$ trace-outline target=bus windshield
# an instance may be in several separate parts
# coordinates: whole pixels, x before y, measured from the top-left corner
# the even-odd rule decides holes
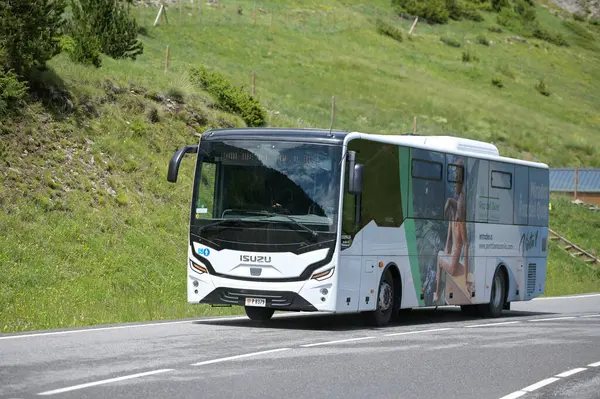
[[[200,147],[194,186],[194,197],[192,213],[192,234],[204,239],[220,248],[271,251],[289,250],[293,251],[299,247],[311,247],[335,238],[338,214],[340,175],[341,147],[337,146],[302,142],[230,140],[221,141],[203,140]]]

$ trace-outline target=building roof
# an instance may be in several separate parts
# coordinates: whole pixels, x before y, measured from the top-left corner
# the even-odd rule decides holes
[[[550,191],[559,192],[574,192],[575,182],[575,168],[550,168]],[[578,171],[578,178],[577,191],[583,193],[600,193],[600,169],[580,168]]]

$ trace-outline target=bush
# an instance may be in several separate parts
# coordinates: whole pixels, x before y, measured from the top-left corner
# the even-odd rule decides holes
[[[17,75],[10,70],[6,71],[0,66],[0,117],[4,116],[16,109],[24,102],[27,95],[27,85],[19,80]]]
[[[264,109],[258,101],[241,89],[236,88],[225,78],[219,74],[214,72],[209,72],[203,66],[192,69],[190,75],[192,82],[198,85],[213,95],[217,101],[220,108],[228,112],[236,113],[241,116],[248,126],[260,126],[264,125],[266,118],[266,113]]]
[[[543,79],[542,78],[535,86],[536,90],[541,94],[545,96],[550,96],[551,94],[547,85]]]
[[[75,36],[66,35],[61,38],[61,50],[69,55],[69,58],[73,61],[85,65],[92,65],[98,68],[101,66],[100,49],[100,43],[94,37],[79,29],[76,28],[71,30],[71,34]]]
[[[596,26],[600,26],[600,19],[591,19],[590,18],[589,23],[592,25]]]
[[[131,17],[123,2],[116,0],[71,0],[73,15],[71,26],[71,33],[75,40],[87,40],[91,38],[98,42],[101,52],[115,59],[131,58],[135,60],[137,56],[143,53],[143,44],[137,39],[138,27],[135,18]],[[91,49],[95,48],[95,43],[87,47]],[[83,49],[85,44],[79,44]]]
[[[503,30],[499,27],[490,27],[487,29],[491,32],[496,33],[503,33]]]
[[[377,18],[376,25],[377,32],[383,35],[388,36],[393,39],[399,42],[403,41],[402,31],[396,27],[387,22]]]
[[[510,4],[509,0],[491,0],[492,6],[492,7],[495,11],[499,11],[503,8],[509,7],[511,5]]]
[[[576,21],[583,22],[587,19],[586,18],[585,16],[581,14],[575,13],[574,15],[573,13],[573,19]]]
[[[563,25],[572,32],[576,34],[578,36],[587,40],[594,41],[595,39],[594,35],[580,25],[574,22],[568,21],[563,21]]]
[[[547,31],[541,28],[534,29],[533,35],[534,37],[548,42],[560,46],[569,46],[569,45],[565,38],[559,33],[554,35]]]
[[[449,37],[443,36],[445,37],[441,37],[440,40],[447,45],[452,47],[459,48],[463,45],[457,40]]]
[[[449,12],[445,0],[392,0],[392,3],[398,12],[405,13],[418,16],[433,23],[443,24],[448,22],[449,16]]]
[[[467,50],[462,53],[462,61],[466,63],[479,61],[478,60],[480,59],[475,55],[471,53],[471,52]]]
[[[47,61],[60,52],[59,39],[64,23],[62,16],[65,9],[64,0],[3,0],[0,4],[0,48],[4,49],[6,56],[6,67],[13,70],[16,75],[23,77],[33,68],[44,68]]]
[[[493,77],[491,82],[492,84],[493,85],[499,88],[503,88],[503,83],[501,79],[497,77]]]
[[[481,35],[479,35],[476,40],[477,42],[478,43],[485,46],[490,46],[490,42],[489,41],[485,36]]]

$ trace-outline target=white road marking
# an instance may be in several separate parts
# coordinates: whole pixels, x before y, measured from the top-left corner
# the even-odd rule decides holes
[[[367,337],[363,337],[340,340],[339,340],[317,343],[301,345],[299,346],[304,347],[312,347],[317,346],[334,344],[339,343],[343,343],[357,341],[362,340],[373,339],[376,337],[371,336]]]
[[[396,336],[406,335],[422,333],[434,332],[451,330],[453,328],[441,328],[437,329],[433,329],[425,330],[413,331],[396,333],[386,334],[384,335],[385,337]]]
[[[499,399],[515,399],[527,394],[527,392],[523,391],[516,391],[503,397]]]
[[[585,318],[600,317],[600,314],[591,314],[593,315],[588,315],[580,316],[581,318]]]
[[[600,296],[600,294],[584,294],[582,295],[567,296],[549,297],[540,297],[532,299],[534,300],[554,300],[571,299],[575,299],[592,297],[596,297]]]
[[[575,368],[556,375],[556,377],[565,378],[580,372],[587,370],[587,368]]]
[[[200,366],[217,363],[244,358],[266,354],[290,350],[292,348],[279,348],[277,349],[269,350],[239,355],[222,358],[205,361],[192,364],[192,366]]]
[[[490,327],[502,325],[515,324],[520,323],[520,321],[510,321],[506,322],[492,323],[473,325],[469,325],[465,326],[466,328],[485,327]]]
[[[68,387],[44,392],[37,394],[45,396],[57,394],[76,390],[95,386],[105,384],[127,380],[166,372],[173,371],[173,369],[162,369],[141,373],[135,374],[114,378],[83,384]]]
[[[6,336],[0,336],[0,340],[18,339],[23,338],[71,334],[78,333],[88,333],[101,331],[149,327],[156,327],[181,324],[191,324],[201,322],[216,322],[242,320],[248,320],[247,316],[233,316],[231,317],[217,317],[202,319],[179,321],[166,322],[146,323],[127,325],[122,325],[107,327],[102,327],[96,328],[92,327],[83,329],[59,331],[39,333],[22,334]],[[306,317],[312,315],[308,313],[304,315],[289,313],[291,314],[285,314],[275,315],[273,319],[292,317]]]
[[[587,366],[589,367],[600,367],[600,362],[595,362],[597,363],[592,363]]]
[[[124,329],[134,328],[151,327],[182,324],[190,324],[201,321],[203,322],[210,321],[228,321],[246,318],[243,316],[239,317],[235,317],[214,319],[205,319],[169,322],[140,324],[107,327],[72,330],[50,332],[42,333],[24,334],[8,336],[0,336],[0,340],[18,339],[23,338],[47,336],[60,335],[79,333],[88,333],[102,331]]]
[[[521,388],[522,391],[531,392],[548,385],[555,382],[559,380],[559,378],[552,377],[540,381],[536,383],[522,389]]]
[[[527,321],[533,322],[548,321],[559,320],[574,319],[577,317],[573,316],[569,316],[567,317],[561,317],[551,318],[537,319],[533,319]]]

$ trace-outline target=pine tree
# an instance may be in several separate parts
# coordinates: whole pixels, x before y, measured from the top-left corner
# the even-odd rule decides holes
[[[99,42],[101,52],[115,59],[130,58],[135,60],[137,56],[143,53],[143,44],[137,39],[138,27],[134,18],[130,16],[129,11],[123,3],[117,0],[71,0],[74,8],[78,8],[80,13],[76,21],[75,12],[73,23],[79,26],[85,26],[80,30],[84,32],[83,37],[89,36],[94,38]]]
[[[0,5],[0,48],[4,49],[5,57],[5,64],[0,67],[13,70],[17,74],[23,77],[33,68],[44,68],[47,61],[60,52],[59,42],[64,24],[62,16],[65,8],[64,0],[1,0]]]

